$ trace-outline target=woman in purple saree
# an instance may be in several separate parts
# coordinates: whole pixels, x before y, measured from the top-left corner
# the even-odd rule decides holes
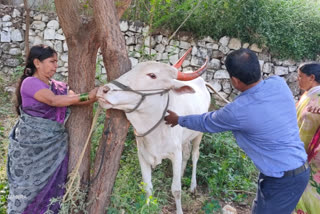
[[[89,93],[77,94],[67,90],[67,84],[50,79],[55,74],[57,67],[57,52],[48,46],[40,45],[32,47],[28,56],[26,66],[19,85],[17,89],[17,111],[20,117],[11,132],[9,137],[10,141],[8,152],[7,170],[9,185],[8,207],[7,212],[10,214],[20,213],[27,214],[42,214],[49,210],[52,213],[58,213],[60,207],[59,203],[50,204],[50,199],[55,198],[60,198],[64,195],[68,169],[68,136],[64,125],[70,113],[66,106],[82,104],[89,104],[96,101],[96,93],[97,89],[93,89]]]

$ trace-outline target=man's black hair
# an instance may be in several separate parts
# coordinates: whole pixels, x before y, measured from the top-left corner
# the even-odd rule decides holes
[[[261,74],[260,65],[256,54],[252,51],[248,49],[243,48],[234,51],[228,55],[225,61],[225,64],[230,77],[235,77],[239,79],[239,80],[247,85],[257,82],[261,78]]]

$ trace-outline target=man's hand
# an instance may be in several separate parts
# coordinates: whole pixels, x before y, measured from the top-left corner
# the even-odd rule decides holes
[[[175,112],[168,110],[166,111],[170,114],[166,116],[165,115],[164,119],[166,122],[165,124],[171,125],[171,127],[173,127],[177,125],[178,123],[178,117],[179,117]]]

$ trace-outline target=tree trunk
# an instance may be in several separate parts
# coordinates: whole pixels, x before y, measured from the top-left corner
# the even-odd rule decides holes
[[[125,119],[122,111],[114,110],[108,110],[106,116],[105,128],[104,133],[108,132],[108,135],[103,134],[99,146],[95,160],[94,169],[94,174],[99,173],[97,179],[93,181],[91,188],[90,188],[88,200],[90,203],[88,209],[88,213],[106,213],[106,210],[110,203],[110,199],[112,192],[116,176],[119,169],[119,165],[121,156],[124,146],[129,124]],[[99,169],[102,160],[102,165],[100,171]]]
[[[130,4],[132,0],[97,0],[88,2],[94,7],[94,20],[89,19],[85,22],[80,15],[81,8],[78,0],[55,0],[56,10],[64,33],[68,44],[69,74],[69,84],[74,91],[78,92],[85,92],[93,88],[94,84],[95,69],[96,57],[98,48],[101,47],[104,63],[108,73],[107,74],[109,80],[115,79],[130,69],[131,65],[127,52],[124,38],[120,30],[119,23],[119,18]],[[92,184],[89,195],[88,201],[94,201],[88,209],[90,213],[104,213],[105,208],[110,204],[110,197],[118,169],[123,148],[129,124],[123,112],[116,110],[111,110],[107,112],[107,118],[105,124],[105,130],[110,128],[110,132],[108,136],[103,135],[98,149],[94,167],[95,174],[98,170],[102,156],[103,145],[106,144],[106,153],[100,174],[97,180]],[[92,106],[87,107],[72,107],[72,114],[68,123],[68,130],[70,138],[69,143],[69,172],[74,168],[89,132],[92,119]],[[80,169],[80,174],[83,180],[87,181],[89,177],[89,150],[88,148]],[[117,8],[114,6],[117,1]]]
[[[114,110],[108,110],[106,119],[104,133],[109,127],[109,132],[108,136],[103,136],[100,142],[94,166],[94,172],[97,173],[101,162],[103,146],[106,144],[107,148],[105,153],[101,170],[99,175],[90,188],[88,200],[93,202],[88,209],[88,213],[105,213],[106,208],[109,207],[112,190],[119,167],[121,155],[123,150],[125,140],[129,126],[129,124],[125,117],[125,115],[122,111]],[[110,0],[96,2],[94,5],[94,11],[96,23],[100,28],[100,35],[104,38],[101,42],[101,49],[104,63],[107,68],[108,79],[111,80],[116,79],[131,68],[131,64],[127,52],[124,38],[120,30],[118,17],[123,13],[123,10],[117,12],[113,1]],[[129,1],[125,1],[128,7],[130,3]]]
[[[99,44],[95,37],[90,38],[78,38],[74,41],[69,41],[70,46],[68,46],[68,67],[73,68],[68,71],[69,78],[68,82],[72,91],[79,93],[84,93],[94,88],[95,77],[96,58]],[[93,105],[86,105],[84,106],[74,106],[71,108],[72,114],[68,121],[67,125],[69,136],[69,173],[73,170],[78,161],[79,156],[83,148],[90,130],[93,117]],[[82,180],[87,182],[89,180],[90,172],[90,146],[88,146],[80,167],[79,172]],[[87,34],[90,35],[90,29],[83,29],[83,34]]]
[[[68,82],[71,89],[77,93],[87,92],[94,88],[95,76],[96,59],[99,46],[99,39],[96,26],[95,21],[91,20],[84,22],[79,13],[79,4],[77,0],[70,0],[66,1],[62,0],[55,0],[56,9],[59,20],[64,33],[65,34],[68,47]],[[75,106],[71,108],[72,113],[68,121],[67,126],[69,137],[69,167],[68,171],[71,172],[76,164],[86,141],[90,129],[93,116],[92,113],[93,105],[88,106]],[[90,174],[90,147],[89,145],[79,170],[80,175],[83,181],[88,181]]]
[[[26,60],[24,61],[27,61],[27,59],[29,52],[29,38],[30,22],[30,9],[28,3],[28,1],[26,0],[24,0],[24,9],[26,13],[25,18],[26,27],[25,34],[25,56]]]
[[[119,19],[121,18],[123,14],[130,5],[132,0],[119,0],[121,1],[114,0],[114,1],[116,5],[117,15]]]

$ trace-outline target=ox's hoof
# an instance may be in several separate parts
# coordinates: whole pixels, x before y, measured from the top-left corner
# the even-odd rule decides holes
[[[189,191],[194,194],[196,193],[196,189],[197,185],[196,184],[192,184],[192,182],[189,190]]]
[[[196,195],[197,194],[197,190],[196,187],[192,188],[190,187],[189,191],[193,194],[191,195]]]

